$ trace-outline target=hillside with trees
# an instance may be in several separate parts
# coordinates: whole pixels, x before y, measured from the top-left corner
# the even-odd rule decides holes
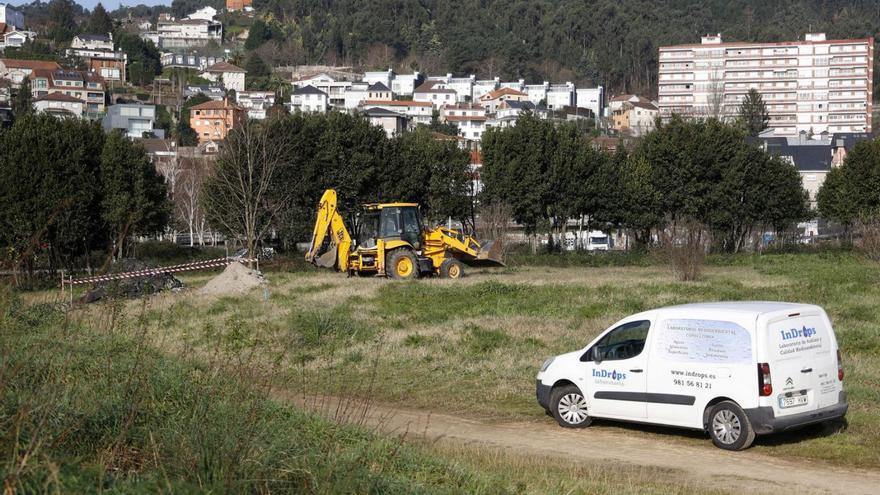
[[[329,63],[371,69],[393,67],[400,71],[419,70],[426,73],[451,73],[536,81],[570,81],[580,84],[603,84],[613,93],[656,94],[659,46],[699,42],[700,35],[722,32],[725,41],[775,41],[801,39],[806,32],[825,32],[831,38],[862,38],[876,35],[880,24],[880,9],[874,0],[787,0],[779,3],[756,0],[535,0],[462,0],[453,2],[434,0],[255,0],[256,18],[224,14],[220,17],[228,29],[255,28],[255,36],[248,40],[246,50],[255,50],[269,66]],[[74,20],[90,26],[89,13],[71,0],[36,1],[21,8],[31,25],[54,41],[65,41],[77,30]],[[170,6],[124,6],[111,13],[119,22],[132,16],[147,17],[154,21],[161,11],[181,17],[207,4],[222,10],[222,0],[174,0]],[[880,94],[880,73],[875,72],[875,100]]]
[[[698,42],[701,34],[722,32],[726,41],[772,41],[801,39],[806,32],[826,32],[830,38],[861,38],[875,35],[880,25],[880,9],[874,0],[836,1],[788,0],[784,2],[764,2],[757,0],[710,0],[702,1],[670,0],[562,0],[418,1],[380,0],[369,2],[350,0],[257,0],[254,5],[270,25],[260,53],[270,64],[296,64],[333,63],[373,68],[395,67],[401,70],[417,69],[423,72],[468,74],[509,79],[546,80],[605,84],[611,91],[656,94],[658,46]],[[185,2],[175,0],[174,7]],[[191,6],[195,0],[184,0]]]

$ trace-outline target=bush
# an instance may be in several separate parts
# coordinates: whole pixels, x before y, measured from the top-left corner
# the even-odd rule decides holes
[[[673,272],[680,281],[693,281],[698,279],[706,260],[706,255],[711,245],[711,240],[708,228],[703,224],[694,220],[687,219],[679,222],[672,222],[670,226],[661,232],[661,248],[666,260]]]
[[[855,236],[854,241],[855,247],[864,255],[868,258],[874,261],[880,262],[880,219],[870,219],[856,222],[854,229]]]

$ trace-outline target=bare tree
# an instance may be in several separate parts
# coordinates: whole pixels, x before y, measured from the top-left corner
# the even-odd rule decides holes
[[[203,188],[203,205],[210,224],[223,229],[229,235],[243,238],[250,258],[256,255],[257,243],[266,235],[274,218],[290,202],[293,186],[273,189],[273,184],[290,153],[292,139],[278,119],[266,121],[256,121],[248,119],[238,128],[231,131],[221,147],[213,173],[206,178]]]
[[[500,202],[493,202],[479,207],[479,215],[476,221],[476,232],[480,239],[484,241],[492,240],[501,244],[502,255],[506,255],[508,246],[506,239],[509,230],[509,226],[513,223],[511,210],[509,206]]]
[[[201,199],[204,182],[209,172],[210,166],[208,160],[202,157],[185,160],[185,165],[181,167],[178,190],[174,196],[175,212],[179,221],[189,229],[190,246],[194,246],[194,238],[197,233],[200,245],[204,245],[204,232],[207,224]]]
[[[707,100],[706,115],[707,118],[713,118],[719,120],[723,120],[725,115],[724,104],[724,87],[723,76],[717,71],[711,74],[709,79]]]
[[[709,229],[702,223],[690,218],[686,218],[671,222],[659,232],[662,245],[663,252],[671,269],[678,279],[682,281],[693,281],[698,279],[705,261],[706,254],[711,244]]]
[[[154,164],[158,173],[164,177],[168,191],[168,196],[172,203],[176,204],[177,183],[181,172],[181,164],[179,154],[173,144],[168,144],[167,151],[173,152],[170,156],[165,155],[154,158]],[[176,239],[176,228],[174,222],[170,222],[169,228],[166,232],[170,235],[172,240]]]

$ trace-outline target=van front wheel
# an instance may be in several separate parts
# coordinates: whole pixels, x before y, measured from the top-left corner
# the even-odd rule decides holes
[[[756,434],[746,414],[735,402],[725,401],[714,406],[709,415],[708,429],[713,442],[719,448],[736,451],[748,448],[754,441]]]
[[[553,388],[551,395],[551,411],[553,416],[557,421],[560,426],[571,428],[581,428],[589,426],[592,420],[588,414],[588,408],[586,400],[579,388],[573,385],[566,385]]]

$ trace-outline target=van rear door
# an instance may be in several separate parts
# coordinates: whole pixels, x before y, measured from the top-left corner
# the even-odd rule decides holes
[[[766,342],[764,359],[769,363],[772,381],[772,406],[777,417],[806,412],[838,403],[838,392],[841,388],[837,375],[836,341],[827,316],[818,309],[771,317],[767,322]]]

